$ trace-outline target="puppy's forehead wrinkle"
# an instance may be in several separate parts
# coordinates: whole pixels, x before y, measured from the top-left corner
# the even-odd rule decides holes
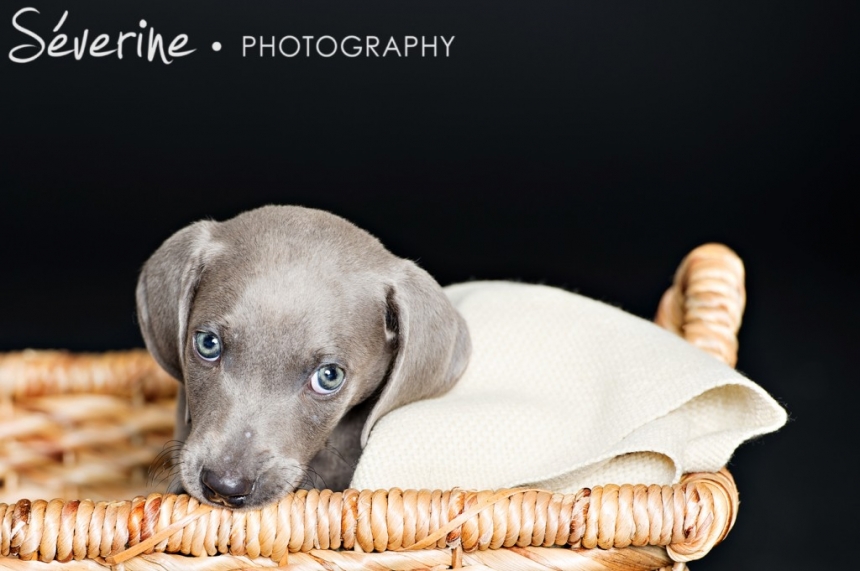
[[[291,206],[268,206],[243,213],[229,220],[219,223],[212,232],[216,238],[230,243],[234,251],[245,259],[266,259],[285,264],[296,263],[311,259],[316,262],[327,259],[336,260],[341,267],[359,268],[386,262],[393,257],[375,237],[342,218],[328,212]]]
[[[357,349],[363,345],[360,341],[364,337],[384,334],[384,290],[377,280],[373,281],[361,275],[320,275],[319,271],[304,267],[295,267],[288,270],[260,273],[247,280],[235,303],[224,316],[224,321],[231,324],[231,329],[241,339],[253,335],[258,345],[267,344],[266,339],[278,343],[283,350],[301,351],[309,358],[308,351],[329,351],[334,349],[338,352]]]

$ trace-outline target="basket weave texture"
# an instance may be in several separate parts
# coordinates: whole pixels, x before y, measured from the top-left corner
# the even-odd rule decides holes
[[[27,351],[0,356],[0,502],[0,532],[0,568],[16,569],[57,560],[67,569],[104,569],[104,564],[124,569],[228,569],[283,566],[305,569],[442,569],[470,566],[487,569],[683,570],[686,562],[703,557],[726,536],[736,518],[737,490],[729,472],[689,474],[676,486],[606,485],[567,495],[528,489],[484,491],[373,490],[301,490],[261,510],[234,511],[206,506],[189,497],[150,492],[159,483],[146,474],[172,435],[176,381],[167,376],[143,350],[98,354],[72,354],[56,351]],[[734,252],[717,243],[696,248],[684,259],[659,306],[656,322],[733,366],[737,357],[737,334],[745,303],[744,266]]]

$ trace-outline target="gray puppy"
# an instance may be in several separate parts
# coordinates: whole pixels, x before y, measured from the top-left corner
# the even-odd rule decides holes
[[[232,507],[259,507],[296,489],[311,472],[320,476],[322,484],[333,489],[346,488],[374,423],[388,412],[407,403],[444,394],[464,372],[471,348],[467,327],[434,279],[412,262],[393,256],[377,239],[343,219],[323,211],[298,207],[268,206],[244,213],[225,222],[201,221],[184,228],[168,239],[143,266],[136,293],[140,327],[149,352],[168,373],[185,383],[178,400],[176,439],[185,443],[175,457],[184,490],[204,502]]]

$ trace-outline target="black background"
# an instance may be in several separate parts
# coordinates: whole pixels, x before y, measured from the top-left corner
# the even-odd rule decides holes
[[[415,259],[443,284],[470,279],[512,278],[564,286],[650,317],[680,258],[699,243],[721,241],[735,249],[747,264],[749,305],[742,334],[739,367],[787,406],[792,418],[784,430],[740,447],[731,465],[743,499],[738,522],[729,539],[693,569],[796,569],[854,563],[843,543],[859,505],[848,466],[855,452],[858,333],[857,209],[860,22],[857,2],[499,2],[150,2],[14,0],[0,9],[0,351],[29,347],[104,350],[143,345],[134,318],[133,290],[140,265],[170,233],[199,218],[223,219],[265,203],[292,203],[330,209],[374,233],[396,254]],[[26,5],[40,10],[21,19],[48,39],[64,8],[71,11],[63,30],[69,34],[135,31],[141,17],[168,38],[186,32],[197,52],[168,66],[139,59],[47,58],[19,66],[8,61],[9,49],[28,40],[11,27],[12,14]],[[455,35],[451,58],[241,58],[242,35]],[[209,48],[216,39],[225,46],[219,54]]]

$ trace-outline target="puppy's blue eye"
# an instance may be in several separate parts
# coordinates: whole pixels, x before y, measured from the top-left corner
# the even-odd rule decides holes
[[[221,340],[217,335],[211,332],[199,331],[194,334],[194,346],[198,355],[205,360],[210,361],[215,361],[220,357],[222,349]]]
[[[343,383],[345,378],[345,371],[340,367],[333,364],[327,364],[318,368],[312,375],[310,385],[315,392],[323,395],[332,393],[339,389]]]

